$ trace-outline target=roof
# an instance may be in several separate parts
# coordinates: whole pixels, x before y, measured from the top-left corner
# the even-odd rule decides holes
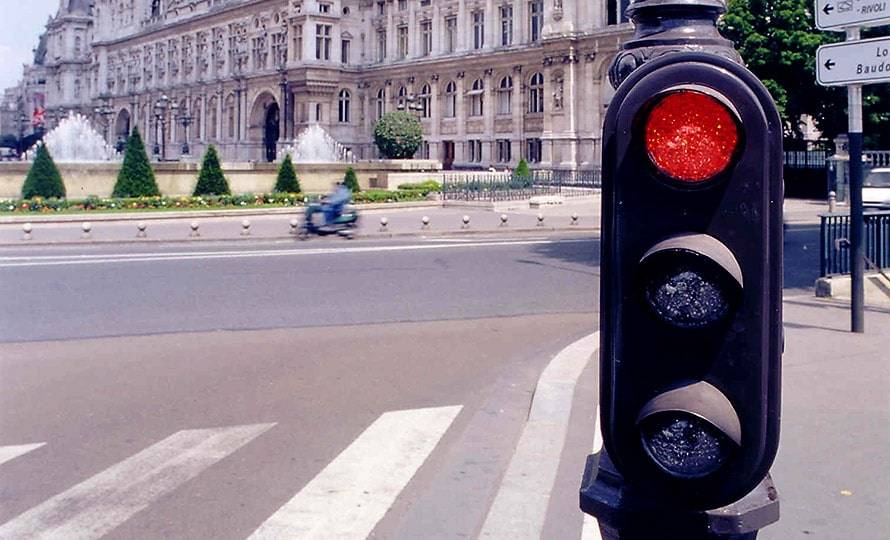
[[[90,15],[92,11],[94,0],[66,0],[63,12],[69,14],[79,14]]]

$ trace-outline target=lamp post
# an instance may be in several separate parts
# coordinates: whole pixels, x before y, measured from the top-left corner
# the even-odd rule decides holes
[[[153,153],[158,156],[160,161],[166,160],[166,114],[171,107],[170,98],[164,94],[154,104],[155,125],[156,129],[155,144],[153,149]],[[160,136],[158,138],[158,130]]]
[[[180,111],[180,115],[178,119],[183,128],[184,139],[182,144],[181,151],[181,155],[190,155],[190,150],[188,142],[188,135],[189,127],[193,122],[193,118],[189,111],[188,104],[186,107]]]
[[[25,149],[23,140],[25,132],[25,128],[28,119],[24,112],[20,112],[18,117],[19,131],[19,135],[18,152],[20,156],[24,153]]]
[[[103,128],[103,136],[107,143],[109,137],[110,117],[115,113],[111,106],[110,99],[102,97],[99,106],[95,107],[93,111],[95,116],[99,118]]]

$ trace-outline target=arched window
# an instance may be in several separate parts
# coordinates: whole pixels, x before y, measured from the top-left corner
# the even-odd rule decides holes
[[[404,110],[407,104],[406,100],[408,95],[407,90],[405,86],[401,86],[397,93],[397,99],[396,106],[398,110]]]
[[[470,117],[478,117],[483,115],[483,102],[484,84],[481,79],[476,79],[472,85],[472,90],[468,93],[470,104]]]
[[[421,89],[419,97],[422,118],[431,118],[431,88],[429,84],[424,84]]]
[[[339,110],[338,118],[340,123],[350,123],[350,94],[348,90],[344,89],[339,92],[339,105],[338,112]]]
[[[192,121],[192,134],[191,136],[193,141],[199,141],[201,137],[202,117],[202,106],[201,97],[194,100],[191,111]]]
[[[234,95],[230,94],[226,99],[225,103],[226,115],[226,134],[229,139],[235,139],[236,115]]]
[[[207,119],[206,136],[207,140],[213,141],[218,139],[218,132],[217,128],[218,122],[218,102],[216,97],[212,97],[208,102],[207,111]]]
[[[452,118],[456,117],[457,89],[455,82],[451,81],[446,85],[444,97],[445,102],[444,113],[444,118]]]
[[[507,115],[511,114],[511,107],[513,86],[513,82],[511,76],[505,76],[500,82],[498,90],[498,115]]]
[[[376,119],[378,120],[382,118],[385,113],[385,89],[381,88],[377,93],[376,104]]]
[[[529,113],[544,113],[544,80],[543,75],[539,73],[534,73],[530,79],[529,92]]]

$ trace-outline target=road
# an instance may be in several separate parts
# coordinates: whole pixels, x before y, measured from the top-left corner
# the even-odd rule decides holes
[[[593,236],[560,234],[363,241],[245,242],[226,244],[37,247],[0,251],[0,412],[0,539],[54,531],[64,537],[153,538],[329,537],[338,530],[348,537],[411,538],[501,537],[496,509],[526,434],[537,381],[558,352],[597,329],[599,240]],[[583,460],[594,444],[597,362],[583,362],[571,378],[564,449],[552,438],[555,458],[534,465],[552,475],[552,493],[532,491],[521,506],[544,538],[580,538],[584,519],[577,510],[577,488]],[[786,295],[806,295],[818,269],[818,228],[795,224],[786,231]],[[799,445],[785,444],[776,481],[804,497],[808,471],[795,471],[793,464],[823,442]],[[779,539],[802,533],[806,503],[794,500],[800,515],[783,518]],[[791,306],[791,343],[807,342],[806,326]],[[817,408],[802,391],[785,394],[792,411]],[[874,531],[867,522],[857,530]]]

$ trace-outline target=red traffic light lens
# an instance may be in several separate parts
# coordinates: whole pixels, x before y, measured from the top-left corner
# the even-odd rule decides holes
[[[645,144],[650,160],[664,174],[674,179],[693,184],[709,180],[726,169],[730,164],[739,142],[739,130],[735,114],[717,99],[701,92],[689,90],[679,90],[666,95],[657,102],[650,112],[645,124]]]

